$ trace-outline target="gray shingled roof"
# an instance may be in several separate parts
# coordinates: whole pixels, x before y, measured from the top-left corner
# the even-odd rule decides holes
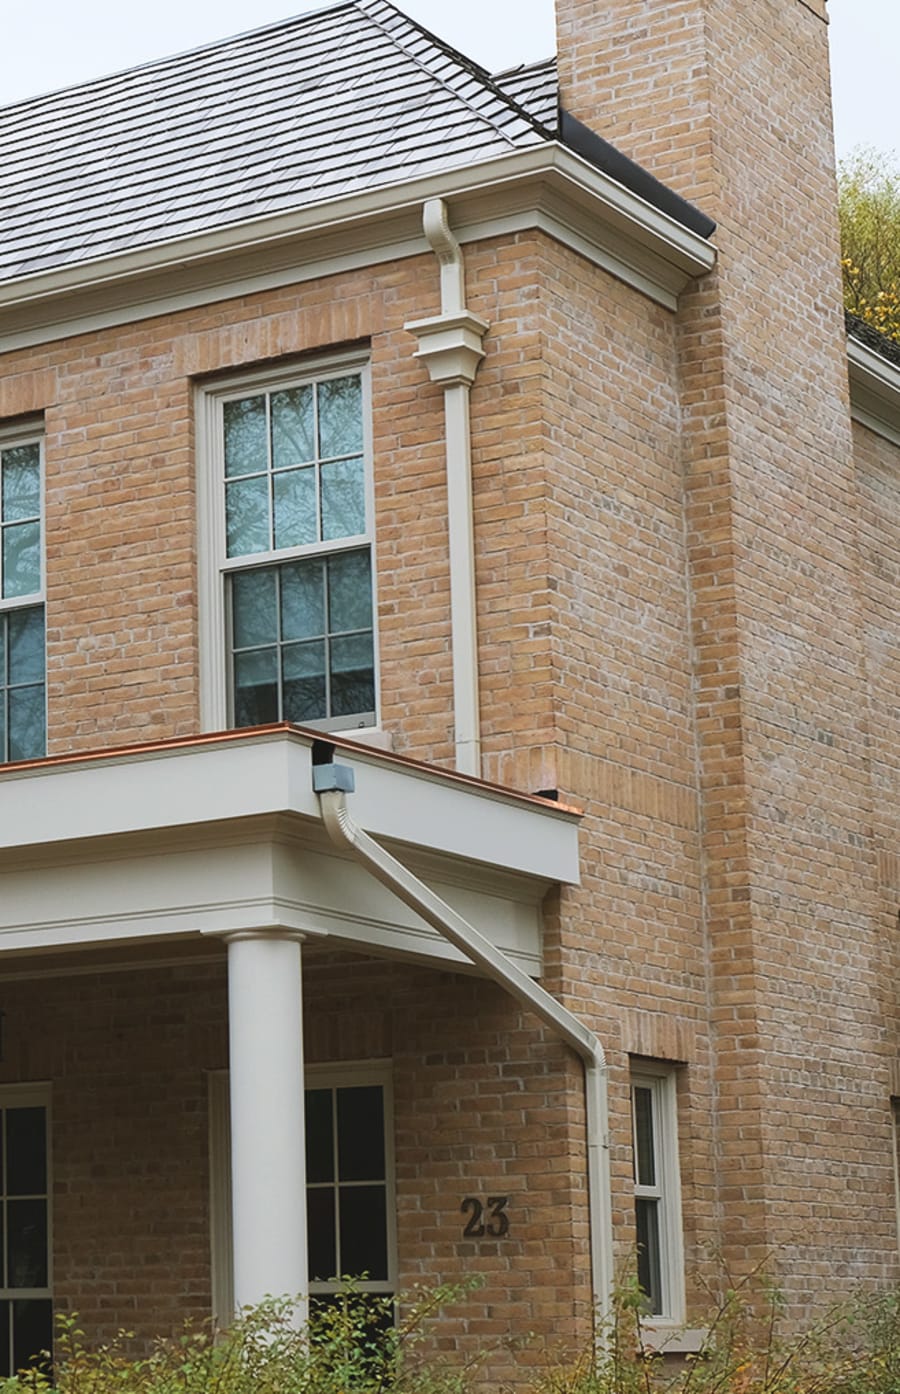
[[[346,0],[319,11],[182,55],[17,104],[0,111],[0,281],[57,268],[445,170],[542,144],[556,133],[540,124],[556,103],[547,99],[549,74],[505,75],[502,85],[382,0]]]
[[[514,100],[542,125],[555,132],[558,124],[559,88],[557,62],[554,57],[541,62],[517,67],[495,75],[492,80],[503,92]]]

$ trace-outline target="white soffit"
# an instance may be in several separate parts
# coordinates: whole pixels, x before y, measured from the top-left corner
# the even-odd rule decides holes
[[[443,173],[149,247],[12,280],[0,285],[0,352],[244,294],[428,252],[421,230],[421,205],[430,198],[447,200],[455,234],[463,242],[539,228],[668,308],[674,308],[681,289],[715,265],[715,247],[556,142]]]
[[[900,447],[900,368],[851,337],[848,341],[848,350],[851,414],[855,420]]]

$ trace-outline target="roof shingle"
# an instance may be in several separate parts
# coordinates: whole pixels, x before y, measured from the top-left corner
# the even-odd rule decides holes
[[[532,147],[554,137],[542,124],[549,103],[536,100],[534,80],[494,84],[489,75],[382,0],[344,0],[325,9],[184,54],[11,106],[0,112],[0,282],[149,245]]]

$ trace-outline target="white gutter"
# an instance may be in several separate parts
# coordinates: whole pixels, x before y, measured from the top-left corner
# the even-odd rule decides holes
[[[332,842],[351,853],[378,880],[525,1007],[530,1010],[579,1055],[584,1067],[591,1274],[599,1334],[604,1330],[610,1310],[613,1278],[611,1192],[606,1058],[600,1040],[576,1016],[527,975],[354,822],[346,807],[346,794],[354,788],[353,770],[332,763],[313,766],[313,787],[318,795],[323,822]]]
[[[895,445],[900,445],[900,368],[851,336],[847,340],[851,411],[852,418]]]
[[[409,323],[404,327],[419,339],[416,354],[427,365],[431,380],[444,386],[452,650],[456,770],[476,777],[481,775],[481,761],[471,466],[470,388],[484,353],[482,342],[489,325],[466,310],[464,268],[460,245],[450,230],[446,206],[442,199],[430,199],[423,207],[424,234],[440,265],[441,314],[433,318]]]

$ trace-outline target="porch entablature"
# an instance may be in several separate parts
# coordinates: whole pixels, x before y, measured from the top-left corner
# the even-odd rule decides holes
[[[258,731],[222,734],[13,766],[0,772],[0,954],[277,928],[333,939],[367,951],[463,964],[461,956],[394,895],[334,849],[323,830],[312,778],[313,753],[321,735],[282,725]],[[552,885],[578,881],[577,812],[348,741],[328,737],[357,778],[354,810],[360,822],[527,972],[541,972],[542,901]]]

